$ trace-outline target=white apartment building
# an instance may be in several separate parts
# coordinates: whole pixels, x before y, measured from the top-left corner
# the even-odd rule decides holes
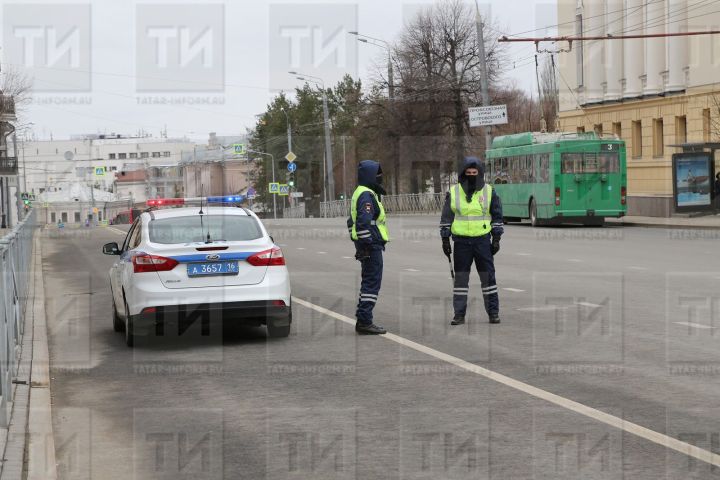
[[[92,185],[102,190],[114,191],[117,176],[123,172],[159,166],[172,166],[178,164],[184,152],[193,151],[194,143],[187,139],[178,139],[143,137],[124,137],[116,135],[84,135],[65,140],[29,141],[18,142],[19,168],[20,185],[23,190],[37,195],[46,191],[53,192],[63,189],[63,185],[76,184]],[[146,191],[145,195],[155,196],[152,191]],[[135,198],[136,201],[144,201],[144,198]],[[152,190],[149,185],[147,190]]]

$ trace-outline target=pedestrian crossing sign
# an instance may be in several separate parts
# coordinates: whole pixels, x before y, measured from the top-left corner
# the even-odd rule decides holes
[[[245,144],[241,143],[236,143],[238,144],[233,144],[233,146],[234,154],[239,155],[243,155],[246,153]]]
[[[285,184],[280,184],[279,187],[279,195],[282,196],[288,196],[290,188],[289,185]]]
[[[99,167],[94,167],[95,176],[104,176],[105,174],[105,167],[101,167],[103,166]]]
[[[279,183],[272,182],[268,184],[269,186],[269,193],[274,194],[280,193],[279,192]]]

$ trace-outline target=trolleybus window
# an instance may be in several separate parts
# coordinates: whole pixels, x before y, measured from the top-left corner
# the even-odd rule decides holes
[[[561,173],[573,173],[577,174],[584,173],[619,173],[619,157],[617,153],[563,153],[562,158]]]

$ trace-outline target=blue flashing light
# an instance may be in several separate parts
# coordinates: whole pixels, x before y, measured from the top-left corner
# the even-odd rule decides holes
[[[209,204],[214,203],[219,204],[223,204],[242,203],[245,198],[241,195],[232,195],[230,196],[221,196],[207,197],[207,201]]]

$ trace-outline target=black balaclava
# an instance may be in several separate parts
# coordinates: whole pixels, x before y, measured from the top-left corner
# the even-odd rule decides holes
[[[475,157],[466,157],[462,168],[459,174],[459,181],[466,195],[466,200],[470,202],[475,192],[483,188],[485,184],[484,179],[484,169],[482,163]],[[469,168],[475,168],[479,171],[477,176],[471,176],[465,175],[465,171]]]

